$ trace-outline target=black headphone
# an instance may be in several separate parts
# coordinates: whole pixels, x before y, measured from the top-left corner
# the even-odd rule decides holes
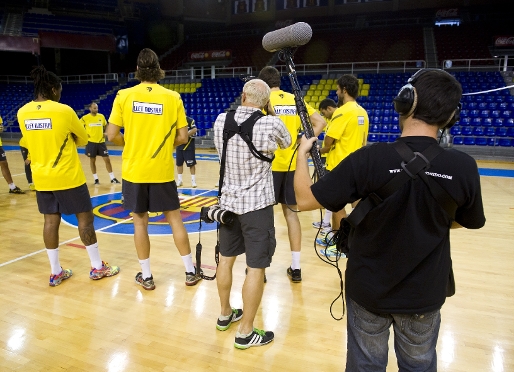
[[[419,78],[419,76],[428,71],[440,71],[450,76],[454,77],[444,70],[435,68],[428,68],[424,69],[420,69],[408,79],[407,84],[402,87],[395,98],[393,100],[394,110],[400,115],[405,116],[409,116],[413,114],[416,108],[418,96],[415,88],[412,84]],[[449,119],[441,129],[449,129],[460,119],[461,103],[459,103]]]

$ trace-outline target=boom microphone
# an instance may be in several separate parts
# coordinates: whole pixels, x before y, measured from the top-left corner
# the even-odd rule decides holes
[[[309,42],[312,36],[312,30],[309,24],[303,22],[299,22],[294,24],[265,34],[262,41],[263,48],[269,52],[274,52],[286,48],[301,46]]]

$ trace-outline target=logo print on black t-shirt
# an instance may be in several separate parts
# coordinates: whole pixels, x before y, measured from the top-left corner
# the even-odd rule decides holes
[[[152,90],[152,88],[151,87],[147,87],[147,89],[150,93]]]

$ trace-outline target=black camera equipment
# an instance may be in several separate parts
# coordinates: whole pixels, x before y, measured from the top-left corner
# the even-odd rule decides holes
[[[204,222],[209,223],[218,222],[223,224],[230,225],[233,221],[234,213],[226,210],[221,209],[221,207],[217,204],[212,206],[206,207],[202,207],[200,213],[200,217]]]

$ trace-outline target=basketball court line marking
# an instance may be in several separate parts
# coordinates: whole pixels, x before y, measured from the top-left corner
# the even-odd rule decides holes
[[[0,264],[0,268],[7,265],[21,260],[46,251],[46,248],[28,254]],[[129,219],[122,221],[112,225],[106,226],[97,230],[94,231],[96,232],[100,232],[105,229],[108,228],[124,223],[133,219],[133,217],[130,217]],[[63,245],[67,245],[69,243],[78,239],[80,239],[80,235],[76,237],[63,242],[59,243],[59,247]]]

